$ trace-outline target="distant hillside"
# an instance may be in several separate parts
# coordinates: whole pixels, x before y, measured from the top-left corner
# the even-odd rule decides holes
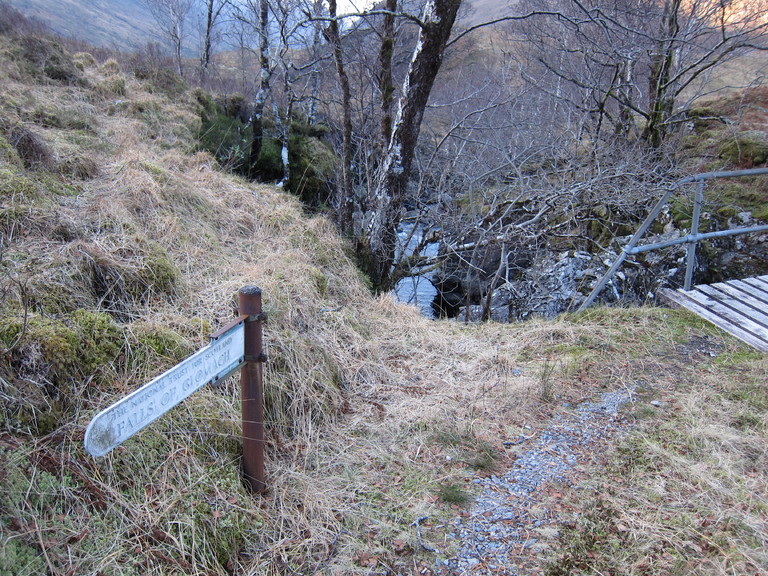
[[[141,0],[92,0],[85,2],[74,0],[6,0],[9,4],[28,16],[37,18],[50,26],[53,31],[61,35],[75,38],[100,47],[114,47],[128,51],[133,51],[149,42],[155,42],[161,40],[153,17]],[[508,14],[515,0],[469,0],[463,18],[464,25],[472,25]]]
[[[155,24],[151,14],[140,0],[91,0],[84,2],[73,0],[9,0],[8,3],[26,15],[34,17],[46,23],[58,34],[75,38],[102,47],[115,47],[123,50],[132,51],[150,42],[158,41]]]

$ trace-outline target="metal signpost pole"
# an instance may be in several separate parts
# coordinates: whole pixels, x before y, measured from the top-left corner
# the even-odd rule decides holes
[[[264,464],[264,419],[263,396],[263,363],[265,359],[263,348],[262,325],[265,317],[262,311],[262,292],[257,286],[246,286],[239,290],[239,314],[249,316],[245,323],[245,364],[241,369],[242,434],[243,442],[243,469],[244,479],[254,493],[261,493],[266,489]]]

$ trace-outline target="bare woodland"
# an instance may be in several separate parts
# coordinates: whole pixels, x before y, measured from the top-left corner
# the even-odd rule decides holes
[[[604,3],[573,0],[521,1],[483,22],[467,1],[433,0],[418,3],[390,0],[353,13],[342,11],[336,1],[269,0],[185,2],[178,0],[148,0],[176,55],[181,74],[182,11],[190,22],[199,11],[200,77],[219,90],[244,93],[251,138],[245,172],[255,179],[265,137],[279,139],[283,172],[280,184],[289,187],[291,132],[296,120],[322,127],[337,159],[324,203],[329,206],[342,233],[354,242],[359,262],[377,289],[387,290],[419,266],[435,264],[398,246],[398,228],[404,216],[417,223],[424,240],[442,238],[442,253],[473,269],[490,257],[497,269],[484,274],[506,278],[552,238],[571,238],[573,247],[591,251],[604,250],[619,228],[634,221],[663,185],[697,168],[681,160],[679,149],[699,102],[719,90],[760,84],[762,77],[742,78],[739,86],[715,82],[724,66],[734,59],[766,51],[768,23],[765,0],[739,2],[662,0]],[[242,54],[241,85],[233,85],[231,72],[212,53]]]

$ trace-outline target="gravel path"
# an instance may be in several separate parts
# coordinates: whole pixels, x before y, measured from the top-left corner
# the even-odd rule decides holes
[[[540,548],[538,537],[547,530],[556,530],[557,520],[555,511],[542,509],[538,500],[547,484],[553,481],[565,481],[608,440],[614,438],[627,426],[627,421],[617,412],[621,405],[631,399],[631,391],[625,390],[603,394],[599,401],[583,403],[567,414],[556,417],[550,425],[536,436],[524,441],[525,448],[505,475],[473,480],[481,486],[482,492],[466,517],[457,519],[454,536],[461,541],[459,554],[454,558],[439,562],[438,573],[456,575],[495,575],[514,576],[530,574],[520,565]]]

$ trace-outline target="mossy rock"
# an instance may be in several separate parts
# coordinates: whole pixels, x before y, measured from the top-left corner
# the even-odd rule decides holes
[[[734,165],[742,167],[751,167],[765,164],[768,159],[768,133],[759,131],[750,131],[748,132],[738,133],[735,137],[722,144],[719,150],[719,156]]]
[[[78,381],[95,379],[99,381],[105,373],[111,371],[123,344],[123,332],[107,314],[82,310],[77,310],[71,316],[60,319],[48,318],[37,315],[29,315],[26,320],[22,317],[6,318],[0,330],[0,341],[10,354],[11,362],[16,376],[50,384],[62,391]]]

